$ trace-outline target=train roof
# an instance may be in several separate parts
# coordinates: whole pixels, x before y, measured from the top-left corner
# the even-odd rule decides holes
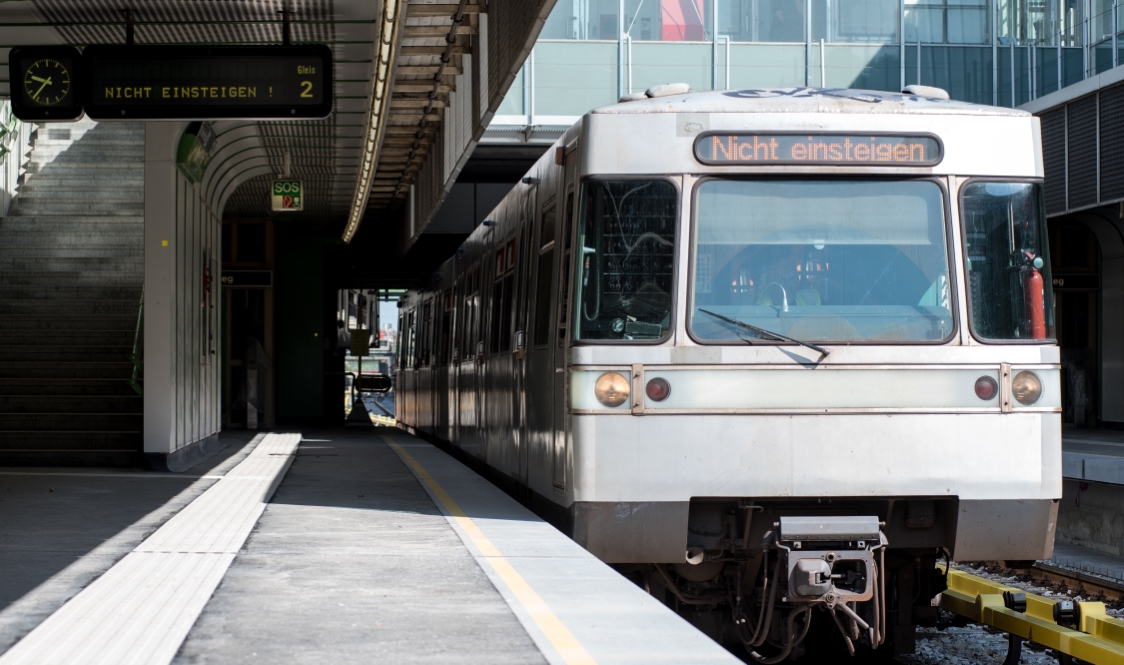
[[[754,89],[693,92],[619,103],[594,109],[591,114],[721,113],[824,113],[847,114],[912,114],[1028,117],[1032,114],[1022,110],[918,96],[913,94],[854,89],[786,88],[762,88]]]

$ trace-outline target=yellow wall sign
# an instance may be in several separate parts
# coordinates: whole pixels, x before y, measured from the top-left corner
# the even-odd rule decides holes
[[[302,181],[290,179],[279,179],[272,182],[271,202],[273,211],[303,211],[303,188]]]

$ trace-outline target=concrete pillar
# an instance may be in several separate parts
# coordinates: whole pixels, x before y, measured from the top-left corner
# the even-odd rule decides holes
[[[188,180],[176,167],[176,149],[187,122],[149,122],[146,129],[145,171],[144,416],[144,450],[151,469],[181,471],[216,450],[221,421],[219,401],[219,357],[205,351],[206,326],[218,327],[217,315],[211,323],[203,311],[206,283],[206,265],[216,264],[221,255],[219,217],[201,196],[199,188]],[[211,295],[216,301],[220,294],[219,271],[214,268],[210,277]]]

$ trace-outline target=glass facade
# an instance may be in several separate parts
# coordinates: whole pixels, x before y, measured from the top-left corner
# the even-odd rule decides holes
[[[1015,107],[1117,66],[1124,13],[1117,0],[559,0],[543,29],[538,44],[500,110],[500,116],[574,116],[655,84],[684,81],[697,90],[775,86],[816,86],[899,90],[903,85],[920,84],[945,88],[955,100]]]

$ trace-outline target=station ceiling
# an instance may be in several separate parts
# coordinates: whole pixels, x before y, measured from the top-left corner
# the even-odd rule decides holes
[[[285,213],[288,220],[304,219],[337,226],[348,243],[359,225],[376,226],[380,220],[400,220],[409,192],[437,153],[445,161],[469,154],[537,36],[554,0],[492,1],[493,22],[507,26],[510,32],[492,40],[511,41],[511,46],[475,43],[478,58],[486,62],[490,53],[497,74],[489,84],[487,66],[477,85],[475,112],[467,114],[476,126],[449,139],[441,132],[457,82],[465,79],[465,58],[473,53],[474,41],[480,38],[481,15],[490,12],[485,0],[146,0],[143,4],[117,0],[11,0],[0,3],[0,98],[9,96],[8,50],[17,44],[125,44],[127,7],[133,7],[136,44],[238,45],[282,43],[282,9],[291,10],[292,44],[327,43],[334,53],[334,112],[326,119],[300,121],[219,121],[212,124],[219,140],[211,168],[227,171],[211,181],[223,182],[226,191],[217,194],[223,217],[269,217],[269,181],[282,172],[285,152],[291,159],[291,176],[304,180],[306,209],[300,213]],[[451,183],[439,182],[427,202],[431,209]]]

